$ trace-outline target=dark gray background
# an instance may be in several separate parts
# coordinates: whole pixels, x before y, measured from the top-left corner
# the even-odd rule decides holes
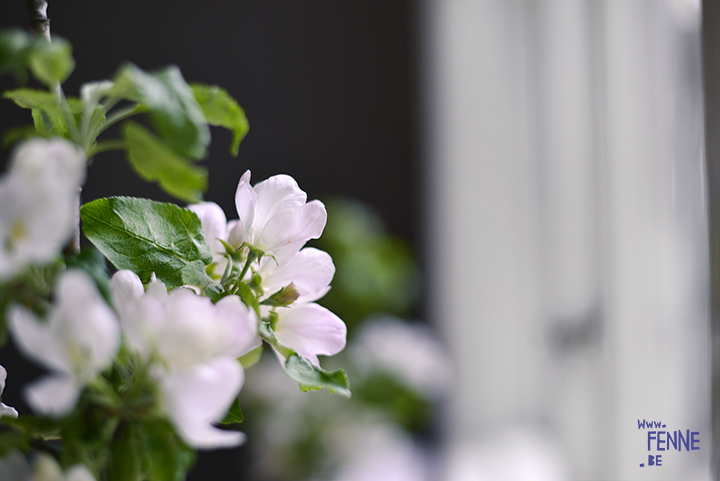
[[[277,173],[290,173],[311,199],[339,195],[351,196],[371,204],[378,211],[391,232],[408,240],[416,251],[420,248],[419,176],[417,143],[416,60],[416,3],[410,0],[318,1],[245,1],[127,0],[121,1],[80,0],[68,1],[50,0],[48,13],[52,33],[72,41],[77,68],[65,85],[66,95],[77,95],[81,83],[112,77],[121,62],[131,61],[147,71],[170,64],[178,65],[189,82],[215,83],[225,88],[245,109],[251,128],[236,159],[227,154],[230,138],[226,131],[214,130],[210,156],[204,163],[211,171],[206,199],[220,203],[231,218],[235,216],[233,196],[240,177],[247,168],[252,170],[254,183]],[[122,153],[109,153],[98,156],[89,170],[82,201],[112,195],[131,195],[171,201],[157,188],[141,181],[127,168]],[[237,467],[243,465],[243,448],[201,454],[198,465],[189,479],[237,479]],[[0,361],[11,373],[4,401],[27,413],[19,394],[20,382],[27,382],[30,368],[19,366],[11,345],[0,352]],[[3,0],[0,9],[0,27],[28,25],[24,0]],[[0,132],[22,123],[31,123],[30,115],[4,99],[0,103]],[[10,77],[0,78],[3,91],[15,85]],[[7,160],[8,149],[0,150],[0,162]]]

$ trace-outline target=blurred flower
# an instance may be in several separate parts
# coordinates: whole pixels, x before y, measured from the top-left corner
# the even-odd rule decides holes
[[[82,464],[77,464],[69,468],[65,474],[62,469],[57,461],[49,455],[42,453],[35,456],[32,470],[25,457],[19,451],[12,451],[0,459],[0,479],[4,480],[21,481],[96,481],[93,476]]]
[[[397,380],[406,384],[424,396],[437,397],[449,386],[451,370],[448,358],[441,345],[427,326],[417,323],[411,324],[389,316],[373,318],[362,326],[356,338],[351,354],[354,362],[365,376],[378,371],[393,375]]]
[[[29,264],[49,262],[57,255],[77,227],[79,189],[85,177],[85,157],[81,150],[65,140],[57,139],[51,140],[35,139],[23,143],[13,153],[8,174],[0,178],[0,280],[10,278]]]
[[[81,389],[104,368],[110,365],[120,346],[120,330],[115,314],[103,300],[90,277],[82,271],[70,269],[61,274],[57,284],[56,303],[52,308],[45,322],[40,321],[26,308],[14,305],[10,311],[10,324],[11,332],[20,349],[28,356],[42,363],[53,371],[49,376],[27,388],[28,403],[35,409],[44,414],[59,416],[66,414],[75,406]]]
[[[81,464],[77,464],[68,468],[64,474],[62,468],[56,460],[47,454],[39,454],[34,463],[32,474],[32,481],[97,481],[86,467]]]
[[[5,416],[16,418],[18,415],[17,411],[13,408],[6,405],[0,402],[0,417]],[[2,366],[0,366],[0,396],[4,389],[7,376],[7,370]]]
[[[220,420],[239,393],[244,380],[244,373],[237,359],[262,344],[257,329],[257,318],[254,312],[246,307],[238,296],[227,296],[214,304],[206,297],[196,295],[192,290],[179,288],[169,292],[161,281],[152,280],[145,293],[139,277],[130,271],[118,271],[111,280],[113,295],[128,342],[145,360],[157,359],[152,371],[161,384],[164,403],[169,416],[186,442],[194,447],[207,448],[239,445],[244,439],[244,434],[216,429],[210,424]]]

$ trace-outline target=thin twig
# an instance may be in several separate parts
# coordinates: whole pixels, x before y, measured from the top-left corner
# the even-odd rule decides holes
[[[51,44],[50,25],[50,21],[47,15],[47,10],[48,4],[46,0],[26,0],[30,18],[30,33],[35,37],[44,37]]]

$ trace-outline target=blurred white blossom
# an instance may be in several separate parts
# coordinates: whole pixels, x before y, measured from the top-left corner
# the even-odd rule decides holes
[[[118,271],[111,280],[114,300],[121,318],[122,326],[131,347],[145,359],[157,359],[152,372],[161,384],[164,404],[170,417],[187,443],[197,448],[207,448],[239,445],[244,439],[244,434],[216,429],[210,424],[220,420],[239,393],[244,380],[244,371],[237,359],[262,344],[257,329],[257,316],[236,296],[227,296],[213,305],[209,298],[196,295],[191,289],[179,288],[169,292],[161,281],[153,280],[145,292],[139,277],[130,271]]]
[[[85,157],[82,151],[71,143],[61,139],[48,140],[35,139],[22,143],[12,154],[9,172],[0,179],[0,280],[11,278],[29,264],[48,262],[56,256],[77,228],[79,189],[85,177]]]
[[[449,359],[440,343],[427,326],[416,323],[408,323],[390,316],[382,316],[370,320],[362,326],[355,339],[351,354],[354,362],[365,375],[375,371],[386,372],[425,396],[438,397],[450,384],[450,377],[452,370],[449,363]]]
[[[49,455],[40,453],[37,457],[34,463],[32,474],[32,481],[97,481],[86,467],[81,464],[72,465],[64,474],[61,467],[57,461]]]
[[[30,405],[40,413],[56,416],[67,414],[75,405],[82,388],[103,369],[110,365],[119,348],[120,342],[120,331],[116,315],[101,297],[91,278],[84,271],[70,269],[61,274],[57,283],[56,300],[45,322],[36,319],[35,315],[24,307],[13,306],[10,311],[10,328],[14,339],[24,353],[52,370],[51,375],[28,387],[26,393]]]
[[[8,406],[1,402],[0,403],[0,417],[5,416],[16,418],[18,415],[17,411],[13,408]],[[7,376],[7,372],[5,368],[0,365],[0,397],[5,387],[5,383]]]

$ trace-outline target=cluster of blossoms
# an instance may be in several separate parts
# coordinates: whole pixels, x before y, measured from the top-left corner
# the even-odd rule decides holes
[[[146,286],[132,270],[119,270],[109,282],[112,307],[98,289],[96,282],[85,270],[69,268],[58,274],[52,303],[43,319],[24,306],[13,304],[8,310],[8,327],[15,342],[26,355],[49,369],[51,374],[26,388],[27,403],[40,414],[59,419],[75,409],[85,387],[103,384],[102,374],[121,365],[140,367],[157,387],[156,409],[170,420],[185,443],[195,448],[233,447],[244,441],[244,433],[215,428],[236,399],[245,379],[240,358],[262,347],[260,325],[267,322],[274,336],[276,352],[283,362],[291,351],[319,366],[318,355],[333,355],[345,347],[346,326],[336,315],[314,302],[327,292],[335,269],[328,253],[304,246],[308,240],[319,237],[326,223],[326,210],[320,201],[306,202],[306,195],[289,175],[278,175],[251,187],[250,172],[244,173],[235,195],[239,219],[228,223],[220,206],[206,201],[189,207],[199,218],[214,260],[206,269],[224,287],[224,296],[211,300],[198,287],[190,285],[170,289],[154,275]],[[62,140],[35,140],[17,148],[8,176],[0,180],[0,233],[4,238],[0,255],[0,275],[8,279],[29,266],[49,262],[72,236],[76,220],[78,190],[85,175],[85,158],[69,143]],[[0,403],[0,416],[17,416],[15,410]],[[241,297],[249,291],[253,300]],[[0,372],[4,387],[5,369]]]

